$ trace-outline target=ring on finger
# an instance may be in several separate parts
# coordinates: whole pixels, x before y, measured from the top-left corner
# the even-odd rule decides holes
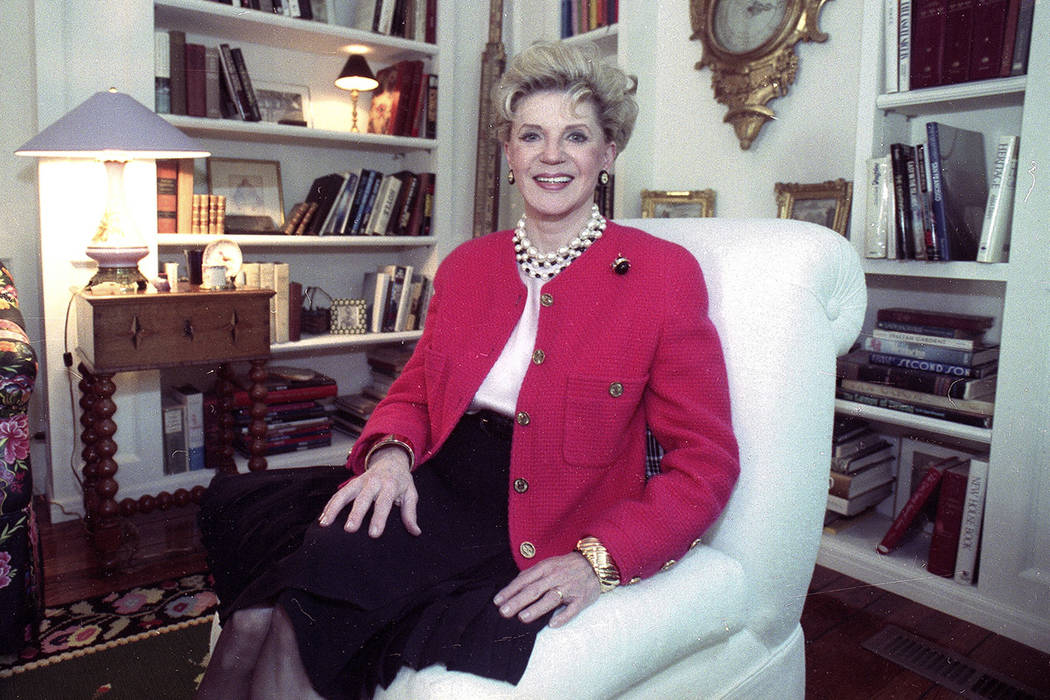
[[[557,594],[559,600],[559,604],[563,602],[564,600],[564,595],[562,591],[557,587],[552,587],[551,591]]]

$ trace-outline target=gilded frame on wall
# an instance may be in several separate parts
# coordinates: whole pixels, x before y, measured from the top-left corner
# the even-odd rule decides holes
[[[852,199],[853,183],[840,178],[819,183],[810,184],[790,183],[776,183],[774,188],[776,197],[778,218],[787,218],[812,222],[831,228],[843,236],[847,236]]]
[[[646,218],[705,218],[714,216],[715,206],[715,191],[710,189],[705,190],[673,191],[642,190],[641,194],[642,210],[641,217]]]

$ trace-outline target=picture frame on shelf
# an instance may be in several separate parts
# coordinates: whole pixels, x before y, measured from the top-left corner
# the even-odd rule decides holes
[[[357,298],[338,298],[332,300],[331,310],[330,333],[344,335],[358,335],[367,333],[367,308],[365,299]]]
[[[309,86],[256,80],[253,85],[263,122],[300,126],[312,128],[310,91]]]
[[[777,217],[805,221],[825,226],[847,237],[853,190],[853,182],[840,178],[839,179],[810,184],[777,182],[774,187],[777,206]]]
[[[704,190],[674,191],[641,190],[642,211],[641,218],[706,218],[714,216],[716,195],[713,189]]]
[[[207,160],[207,176],[210,194],[226,196],[226,231],[279,231],[284,223],[283,195],[279,161],[212,157]]]

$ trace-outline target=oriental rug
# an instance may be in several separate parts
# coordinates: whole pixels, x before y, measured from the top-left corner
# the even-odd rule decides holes
[[[47,608],[39,629],[39,643],[24,650],[19,658],[0,663],[0,695],[4,698],[105,698],[109,700],[126,697],[191,698],[197,679],[205,668],[211,617],[218,604],[206,574],[195,574],[76,602],[66,606]]]

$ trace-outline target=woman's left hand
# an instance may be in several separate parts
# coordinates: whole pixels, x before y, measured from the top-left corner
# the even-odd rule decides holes
[[[499,607],[501,615],[508,618],[516,615],[524,622],[530,622],[561,606],[561,610],[552,616],[549,623],[550,627],[559,627],[567,623],[582,610],[597,600],[600,594],[600,583],[588,560],[576,551],[568,554],[547,559],[523,571],[496,595],[493,602]]]

